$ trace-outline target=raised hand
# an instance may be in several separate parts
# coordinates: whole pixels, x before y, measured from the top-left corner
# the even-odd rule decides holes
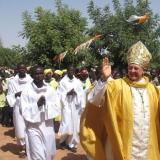
[[[111,66],[107,57],[105,57],[104,59],[103,57],[102,66],[102,78],[103,80],[107,80],[108,78],[109,76],[110,78],[111,72]]]

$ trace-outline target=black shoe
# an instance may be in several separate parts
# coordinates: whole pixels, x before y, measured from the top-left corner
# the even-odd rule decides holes
[[[66,148],[70,151],[74,153],[78,152],[76,151],[78,150],[74,147],[69,147],[68,144]]]
[[[66,144],[67,143],[63,142],[59,144],[59,148],[63,150],[66,148]]]

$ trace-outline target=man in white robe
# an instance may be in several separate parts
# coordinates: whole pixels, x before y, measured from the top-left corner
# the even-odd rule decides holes
[[[55,136],[53,119],[57,116],[60,112],[57,95],[55,91],[48,85],[43,82],[44,75],[43,74],[43,69],[40,67],[35,67],[33,70],[33,82],[27,86],[27,87],[22,93],[20,101],[22,105],[21,106],[22,116],[24,117],[26,124],[26,132],[28,140],[26,146],[27,150],[27,154],[28,160],[53,160],[56,150]]]
[[[19,65],[18,63],[17,70],[18,72],[16,76],[11,79],[10,80],[8,84],[7,100],[9,104],[10,107],[13,107],[13,121],[15,129],[15,135],[17,139],[17,143],[21,146],[22,146],[22,154],[24,154],[25,142],[25,125],[24,120],[20,112],[20,101],[19,101],[21,94],[22,90],[26,87],[27,84],[31,83],[32,79],[26,72],[26,66],[24,64],[20,63]]]
[[[79,143],[79,133],[80,117],[85,105],[85,96],[84,91],[81,84],[80,80],[75,77],[74,74],[74,70],[73,66],[69,66],[71,67],[68,67],[67,75],[60,81],[60,84],[58,90],[61,99],[62,111],[62,119],[60,124],[59,133],[58,133],[60,136],[60,146],[64,148],[66,144],[67,149],[72,150],[70,151],[76,152],[77,143]]]

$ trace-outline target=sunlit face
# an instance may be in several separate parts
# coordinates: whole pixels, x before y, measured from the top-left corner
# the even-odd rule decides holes
[[[36,68],[34,75],[33,74],[34,81],[38,82],[36,83],[43,82],[44,76],[44,72],[42,68]]]
[[[128,67],[128,76],[131,81],[138,81],[142,78],[144,73],[144,69],[140,66],[136,64],[129,64]]]
[[[26,73],[27,69],[26,71],[26,66],[24,64],[20,64],[22,65],[19,65],[17,69],[18,69],[18,73],[20,78],[26,77],[25,76]]]
[[[73,80],[74,70],[73,66],[70,66],[67,71],[68,76],[71,80],[72,78]]]

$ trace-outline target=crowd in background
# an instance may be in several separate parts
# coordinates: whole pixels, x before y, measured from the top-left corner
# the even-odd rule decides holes
[[[8,103],[7,102],[6,97],[8,86],[8,81],[14,76],[18,73],[17,72],[16,68],[12,69],[11,69],[7,67],[0,67],[0,123],[4,126],[13,126],[12,115],[12,109],[14,108],[9,107]],[[82,81],[83,88],[87,89],[93,84],[100,78],[100,67],[96,66],[97,67],[88,68],[84,67],[78,68],[75,69],[75,76]],[[55,90],[58,86],[59,81],[63,78],[67,71],[67,69],[61,69],[63,70],[57,69],[59,70],[50,69],[46,69],[44,73],[45,75],[45,81],[50,83],[50,84]],[[157,86],[159,86],[160,84],[160,75],[158,70],[154,69],[153,70],[145,72],[145,76],[147,76],[150,80],[152,82]],[[126,75],[126,70],[122,70],[114,69],[112,73],[112,76],[114,79],[121,78]],[[27,67],[27,72],[30,73],[30,67]]]
[[[73,96],[75,93],[78,98],[78,102],[76,102],[74,103],[75,107],[80,104],[80,110],[77,112],[77,114],[73,116],[73,114],[71,113],[69,114],[68,111],[62,111],[62,108],[60,114],[52,119],[54,119],[54,129],[56,133],[60,134],[61,137],[61,139],[60,139],[60,147],[62,149],[66,148],[74,152],[76,152],[76,145],[79,143],[78,132],[79,132],[79,122],[78,121],[80,120],[81,113],[83,110],[84,107],[85,107],[85,102],[86,102],[87,95],[90,90],[90,88],[96,84],[96,82],[100,79],[101,79],[101,67],[100,66],[97,66],[92,68],[82,67],[81,68],[75,68],[72,66],[72,68],[67,68],[67,69],[60,70],[59,68],[58,70],[50,69],[47,68],[43,70],[44,80],[42,81],[49,86],[55,91],[55,90],[58,90],[58,96],[61,97],[62,101],[61,103],[65,103],[63,105],[66,105],[68,103],[71,105],[71,103],[69,101],[65,101],[65,97],[63,97],[63,94],[65,94],[66,91],[67,96]],[[9,69],[7,67],[2,67],[0,68],[0,122],[2,124],[2,126],[9,127],[9,126],[14,126],[15,127],[15,123],[13,119],[14,114],[13,113],[14,112],[14,107],[11,107],[10,104],[8,101],[9,98],[7,99],[7,94],[11,91],[8,90],[9,89],[9,85],[12,80],[16,78],[17,74],[20,74],[17,66],[15,69]],[[160,76],[159,76],[159,73],[155,69],[150,71],[150,72],[145,72],[145,76],[147,76],[149,78],[149,80],[157,86],[159,87],[160,84]],[[126,71],[125,70],[117,70],[117,69],[115,69],[112,71],[112,76],[114,79],[120,78],[126,75]],[[69,80],[69,83],[68,84],[66,83],[67,79],[65,79],[66,75],[68,75],[69,78],[70,76],[73,78],[72,76],[75,76],[76,80],[77,80],[76,83],[72,85],[72,82]],[[26,67],[26,74],[30,75],[34,79],[32,76],[32,67]],[[73,132],[73,129],[75,133],[75,136],[72,135],[72,138],[71,137],[66,137],[66,132],[68,132],[69,129],[70,132]],[[78,121],[73,124],[73,126],[70,126],[70,124],[67,124],[69,122],[70,123],[71,121],[75,121],[76,118],[78,117]],[[22,153],[23,156],[25,152],[26,148],[22,148]],[[74,89],[73,90],[69,88],[74,88],[74,85],[76,84],[75,88],[78,88],[76,92]],[[17,93],[20,93],[18,92],[15,94],[15,97],[20,96]],[[73,126],[75,126],[78,127],[77,130]],[[71,87],[68,85],[71,82]],[[81,88],[84,90],[81,92]],[[72,117],[69,120],[68,117]],[[83,97],[81,100],[80,97]],[[68,145],[65,144],[68,142]],[[66,118],[68,122],[66,122]],[[24,144],[25,142],[22,143],[22,144]],[[70,100],[73,101],[73,99]],[[79,103],[79,101],[82,101]],[[73,133],[70,133],[70,134],[73,134]],[[65,136],[62,136],[62,135],[65,135]],[[75,110],[73,112],[75,112]],[[21,145],[21,143],[19,143]]]
[[[17,72],[16,68],[12,69],[11,69],[7,67],[0,67],[0,123],[4,126],[13,126],[12,115],[12,108],[10,108],[7,102],[6,97],[8,86],[8,81],[14,76],[18,73]],[[100,67],[96,66],[97,67],[88,68],[84,67],[75,69],[75,76],[82,81],[83,88],[87,89],[93,84],[100,78]],[[67,71],[66,69],[58,70],[50,69],[46,69],[44,73],[46,82],[48,81],[52,87],[56,89],[58,86],[58,82],[63,78]],[[160,84],[160,76],[159,72],[155,69],[153,69],[153,70],[145,72],[145,76],[147,76],[150,80],[152,82],[157,86],[159,86]],[[126,71],[124,70],[120,71],[116,69],[112,71],[112,76],[114,79],[121,78],[126,74]],[[29,73],[31,68],[29,67],[27,67],[27,72]]]

